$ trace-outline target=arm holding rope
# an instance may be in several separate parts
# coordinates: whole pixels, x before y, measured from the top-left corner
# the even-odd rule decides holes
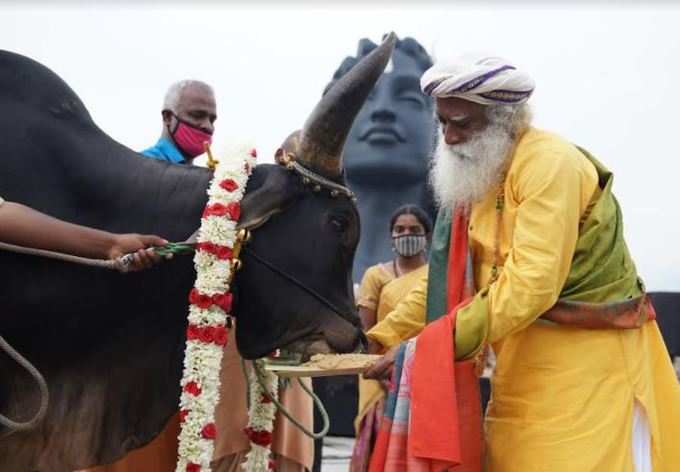
[[[52,217],[21,204],[0,200],[0,241],[12,244],[96,259],[116,259],[128,253],[133,253],[131,265],[127,270],[139,270],[147,268],[160,261],[161,257],[155,253],[153,249],[144,249],[153,246],[164,246],[168,242],[158,236],[134,234],[117,234],[66,222]]]

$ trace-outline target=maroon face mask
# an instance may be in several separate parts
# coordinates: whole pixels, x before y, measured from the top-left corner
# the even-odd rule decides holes
[[[212,141],[212,134],[206,132],[180,119],[175,115],[174,115],[178,123],[174,131],[171,132],[172,137],[176,145],[187,155],[192,158],[196,157],[204,152],[204,143],[210,144]]]

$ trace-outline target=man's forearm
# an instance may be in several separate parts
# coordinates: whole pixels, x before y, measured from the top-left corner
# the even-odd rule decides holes
[[[372,340],[380,344],[383,348],[388,348],[398,344],[403,341],[417,335],[421,331],[425,324],[425,309],[427,285],[427,276],[423,276],[412,289],[383,320],[377,323],[372,329],[367,332],[367,337]]]
[[[0,241],[27,247],[49,250],[82,256],[103,259],[109,258],[109,254],[115,243],[115,235],[111,233],[70,223],[54,218],[23,205],[11,202],[4,202],[0,207]]]

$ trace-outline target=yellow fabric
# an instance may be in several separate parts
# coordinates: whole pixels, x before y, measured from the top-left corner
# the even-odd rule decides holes
[[[357,305],[375,311],[378,309],[380,294],[384,286],[395,278],[395,274],[391,268],[389,263],[382,263],[369,267],[365,272],[360,285]]]
[[[367,269],[361,284],[359,305],[372,308],[366,304],[372,300],[377,301],[376,322],[382,321],[423,277],[427,277],[428,266],[425,265],[400,277],[396,278],[391,270],[387,270],[383,263]],[[385,392],[380,382],[372,380],[367,380],[359,376],[358,388],[359,392],[358,413],[355,419],[355,427],[358,433],[361,420],[380,399],[385,397]],[[399,336],[408,339],[408,332],[401,332]]]
[[[525,133],[517,145],[504,185],[505,194],[500,243],[501,260],[506,262],[498,280],[489,290],[490,310],[489,342],[494,342],[507,334],[525,328],[555,303],[568,273],[578,234],[578,223],[582,219],[597,188],[597,174],[595,169],[575,147],[555,135],[533,129]],[[488,283],[494,258],[497,219],[496,204],[496,189],[488,193],[485,199],[473,207],[470,218],[469,239],[477,287],[485,287]],[[402,341],[401,333],[418,333],[424,324],[427,283],[424,279],[418,286],[383,323],[377,324],[367,335],[388,348]],[[456,346],[478,346],[476,342],[464,337],[479,331],[464,328],[475,323],[476,303],[457,313]],[[477,297],[488,296],[481,292]]]
[[[383,319],[377,322],[375,326],[366,333],[367,337],[375,340],[387,349],[396,345],[405,340],[415,336],[422,330],[425,324],[425,314],[427,283],[428,277],[426,271],[415,281],[412,290],[406,294],[401,302]]]
[[[492,380],[493,397],[486,414],[486,429],[488,446],[487,465],[489,472],[532,471],[633,471],[631,440],[633,400],[637,397],[647,412],[652,433],[654,472],[675,470],[680,462],[680,448],[670,446],[680,435],[680,387],[674,378],[668,355],[655,322],[646,323],[641,330],[584,330],[533,321],[556,302],[568,272],[578,233],[578,223],[582,221],[597,190],[597,176],[594,168],[576,148],[555,135],[532,129],[518,143],[505,183],[505,201],[500,247],[504,267],[497,282],[489,286],[489,314],[488,341],[492,343],[498,361]],[[496,217],[494,195],[490,196],[472,209],[469,234],[477,287],[488,285],[493,259]],[[456,341],[465,336],[466,326],[475,316],[475,304],[458,312]]]
[[[496,370],[492,378],[492,398],[486,414],[487,454],[487,472],[542,471],[605,471],[632,472],[631,432],[633,401],[636,397],[644,407],[650,423],[654,472],[676,470],[680,461],[680,448],[671,444],[680,438],[680,389],[656,323],[648,322],[640,330],[585,330],[545,323],[535,320],[556,301],[569,271],[579,227],[598,191],[596,169],[576,148],[556,135],[530,128],[519,140],[504,184],[505,198],[500,240],[502,269],[498,281],[477,294],[474,302],[457,313],[456,346],[475,350],[478,344],[480,312],[488,310],[489,326],[484,331],[497,356]],[[469,238],[477,288],[486,287],[489,283],[495,248],[497,216],[494,191],[473,207],[470,219]],[[387,347],[401,342],[398,334],[423,323],[426,282],[422,282],[395,310],[369,332],[369,336]]]

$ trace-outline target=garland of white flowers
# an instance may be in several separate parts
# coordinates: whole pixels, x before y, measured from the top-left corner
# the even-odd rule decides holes
[[[271,457],[272,434],[276,410],[276,406],[272,398],[278,401],[278,378],[274,373],[264,370],[263,360],[255,360],[248,374],[250,398],[249,415],[249,421],[245,431],[250,441],[250,449],[242,466],[244,471],[263,472],[275,469],[275,465]],[[258,374],[266,388],[265,392],[257,379]]]
[[[195,284],[189,296],[190,302],[183,376],[181,381],[180,414],[181,425],[176,472],[208,472],[213,455],[216,430],[214,419],[214,411],[219,400],[221,359],[227,341],[228,327],[227,323],[231,308],[232,297],[230,286],[238,260],[241,240],[245,236],[237,233],[236,226],[240,216],[240,202],[244,195],[248,179],[255,164],[256,151],[242,148],[217,164],[208,192],[209,199],[202,217],[194,259],[197,276]],[[210,154],[210,163],[216,163]]]

